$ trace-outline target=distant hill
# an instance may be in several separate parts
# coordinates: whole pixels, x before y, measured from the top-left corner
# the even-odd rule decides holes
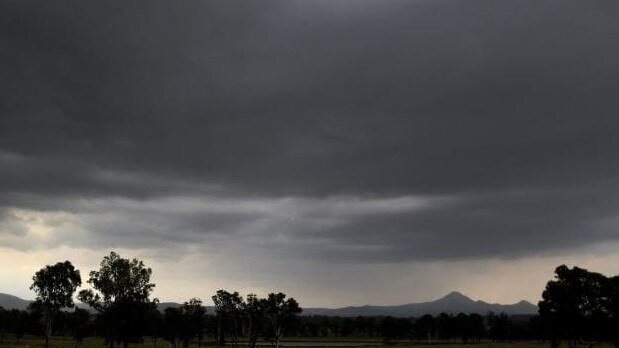
[[[484,315],[489,312],[499,313],[503,312],[510,315],[529,315],[536,314],[538,310],[537,306],[526,301],[521,301],[517,303],[508,305],[487,303],[483,301],[475,301],[464,295],[458,292],[451,292],[451,293],[435,301],[392,306],[355,306],[332,309],[324,308],[306,308],[303,312],[304,315],[318,315],[347,317],[366,316],[381,316],[388,315],[398,317],[417,317],[426,314],[436,315],[442,313],[450,313],[454,314],[463,313],[478,313]]]
[[[317,315],[346,317],[367,316],[384,316],[388,315],[398,317],[418,317],[425,314],[429,314],[436,315],[444,312],[453,314],[464,313],[478,313],[484,315],[490,312],[499,313],[503,312],[510,315],[530,315],[537,314],[538,309],[536,305],[526,301],[521,301],[517,303],[508,305],[500,304],[493,304],[482,301],[475,301],[464,295],[458,292],[451,292],[451,293],[435,301],[392,306],[352,306],[332,309],[330,308],[304,308],[302,315]],[[0,293],[0,305],[6,309],[26,309],[30,301],[24,300],[14,296]],[[172,302],[162,302],[158,304],[158,309],[162,311],[168,307],[179,307],[180,304]],[[207,311],[212,314],[214,311],[212,306],[207,306]]]
[[[159,302],[157,306],[158,310],[162,312],[167,308],[171,307],[173,308],[177,308],[181,306],[182,304],[174,302]],[[206,309],[208,314],[214,314],[215,308],[214,310],[214,306],[207,306],[209,305],[205,306]]]
[[[23,310],[28,309],[29,304],[33,301],[25,300],[13,295],[2,293],[0,293],[0,307],[7,309],[16,309]],[[157,306],[160,311],[164,311],[165,308],[172,307],[176,308],[181,306],[181,304],[173,302],[160,302]],[[91,310],[89,306],[85,304],[80,302],[75,302],[76,307]],[[214,309],[211,307],[207,306],[208,313],[213,313]]]
[[[158,310],[162,312],[168,307],[177,308],[181,306],[181,304],[173,302],[161,302],[157,304],[157,306]]]
[[[0,294],[0,307],[3,307],[5,309],[16,309],[23,310],[27,309],[31,301],[21,299],[21,298],[12,295],[1,293]]]

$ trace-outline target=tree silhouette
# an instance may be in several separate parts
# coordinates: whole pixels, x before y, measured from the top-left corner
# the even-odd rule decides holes
[[[451,315],[446,313],[440,313],[435,319],[437,330],[437,335],[439,339],[448,339],[454,337],[455,333],[453,319]]]
[[[610,280],[601,274],[577,267],[569,268],[562,264],[555,269],[555,279],[548,282],[542,296],[543,300],[539,302],[539,312],[541,317],[549,326],[553,340],[553,345],[557,345],[559,339],[567,339],[573,341],[584,338],[590,342],[602,340],[604,333],[604,324],[607,319],[610,306],[609,297],[612,288]]]
[[[42,310],[45,322],[45,348],[49,347],[49,340],[51,336],[53,319],[62,308],[69,308],[73,307],[73,295],[75,291],[81,284],[80,272],[74,268],[71,262],[67,261],[63,262],[59,262],[51,266],[49,265],[36,272],[32,279],[33,283],[30,287],[36,294],[35,306]]]
[[[94,329],[90,313],[84,309],[76,308],[73,312],[69,313],[65,320],[69,320],[68,324],[71,335],[76,342],[76,348],[80,345],[84,338],[88,337],[93,334]]]
[[[13,309],[9,312],[10,328],[15,337],[15,344],[19,345],[21,338],[27,333],[31,319],[29,313],[26,311],[22,311],[15,309]]]
[[[458,315],[453,318],[454,326],[454,332],[455,336],[460,338],[463,344],[467,344],[472,335],[472,332],[468,314],[463,313],[459,313]]]
[[[157,348],[158,337],[162,337],[164,330],[164,325],[163,318],[162,314],[156,306],[151,306],[146,314],[145,318],[145,334],[151,338],[153,344],[153,348]]]
[[[263,331],[265,310],[264,301],[262,301],[254,294],[248,294],[246,300],[243,304],[243,311],[242,309],[243,317],[247,324],[247,336],[248,340],[247,344],[248,348],[254,348],[257,342],[258,337]]]
[[[619,276],[615,276],[609,279],[608,312],[610,321],[609,325],[612,338],[614,345],[619,348],[619,283]]]
[[[475,343],[479,343],[482,338],[485,337],[486,331],[485,322],[484,324],[484,319],[481,315],[476,313],[473,313],[468,316],[469,323],[468,327],[470,336],[475,342]]]
[[[235,346],[238,344],[238,337],[239,323],[241,319],[241,314],[243,307],[243,300],[237,291],[232,293],[224,290],[218,290],[215,296],[211,296],[215,306],[215,312],[217,319],[217,331],[216,338],[217,344],[221,347],[225,346],[227,333],[230,333],[233,337],[233,342]]]
[[[3,343],[5,334],[9,328],[9,315],[10,317],[9,311],[5,310],[1,305],[0,307],[0,343]]]
[[[182,324],[182,314],[180,308],[169,307],[164,310],[163,322],[164,326],[164,332],[163,337],[171,344],[173,348],[177,348],[179,344],[181,338]]]
[[[384,340],[388,341],[399,338],[404,338],[408,337],[411,333],[412,325],[409,319],[405,318],[395,318],[390,316],[386,316],[381,322],[380,326],[381,334]]]
[[[487,317],[489,330],[488,330],[489,338],[495,341],[503,342],[502,341],[510,340],[511,336],[512,320],[508,315],[504,313],[496,314],[490,312]]]
[[[265,315],[271,325],[272,332],[271,333],[276,348],[279,348],[280,342],[283,336],[283,331],[286,326],[291,324],[291,323],[302,311],[297,301],[293,298],[286,299],[286,295],[280,292],[281,293],[272,293],[268,294],[268,297],[262,300],[264,304]]]
[[[198,338],[200,347],[203,337],[203,333],[204,321],[206,313],[206,308],[202,305],[202,301],[197,298],[192,298],[180,307],[181,321],[181,326],[180,337],[184,348],[188,348],[190,341],[194,338]]]
[[[122,258],[115,252],[111,252],[108,256],[103,257],[99,271],[91,271],[88,282],[97,292],[90,289],[80,291],[78,298],[99,312],[106,339],[110,348],[114,348],[114,343],[121,344],[126,348],[130,342],[140,342],[147,327],[144,319],[151,308],[155,306],[157,300],[151,301],[149,297],[155,285],[149,282],[153,271],[146,267],[143,262],[136,259],[131,260]]]
[[[415,331],[418,335],[422,337],[427,338],[427,343],[430,344],[434,335],[436,331],[436,325],[433,315],[426,314],[421,317],[415,321],[414,326]]]

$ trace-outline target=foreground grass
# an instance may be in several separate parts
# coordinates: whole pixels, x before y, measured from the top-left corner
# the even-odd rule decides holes
[[[322,338],[291,338],[282,343],[282,347],[325,348],[331,348],[378,347],[409,348],[413,347],[418,348],[454,348],[458,347],[479,348],[549,348],[548,342],[538,341],[494,342],[486,341],[476,344],[469,344],[465,345],[457,342],[444,342],[429,344],[425,342],[398,341],[387,344],[378,339],[372,338]],[[50,348],[104,348],[103,340],[98,337],[91,337],[78,344],[72,339],[68,337],[54,337],[50,343]],[[15,344],[13,337],[7,336],[0,344],[0,348],[39,348],[44,346],[44,338],[28,336],[21,339],[19,344]],[[147,339],[143,344],[130,344],[129,348],[155,348],[153,342]],[[170,348],[171,344],[161,339],[157,341],[156,348]],[[607,343],[595,344],[595,348],[613,348],[613,344]],[[214,341],[208,340],[201,345],[206,348],[212,348],[216,345]],[[258,344],[262,348],[271,347],[268,342]],[[563,343],[560,348],[568,348],[567,343]],[[197,344],[192,344],[190,348],[197,348]],[[238,348],[244,348],[245,344],[239,344]],[[582,348],[588,347],[583,344]],[[230,344],[228,347],[233,348]]]

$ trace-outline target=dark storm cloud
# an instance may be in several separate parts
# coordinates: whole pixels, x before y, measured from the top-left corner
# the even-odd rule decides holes
[[[349,220],[344,224],[314,232],[313,237],[325,243],[319,248],[304,250],[315,258],[357,262],[368,258],[386,261],[407,261],[411,259],[431,260],[435,259],[500,258],[520,257],[526,254],[549,252],[554,253],[582,247],[594,242],[604,242],[617,240],[617,207],[619,194],[615,191],[600,195],[602,187],[583,187],[546,190],[496,192],[482,195],[471,195],[448,204],[436,206],[418,213],[368,214]]]
[[[18,1],[4,3],[0,12],[0,205],[25,209],[82,212],[82,201],[123,197],[147,202],[168,197],[262,199],[268,204],[282,197],[293,197],[300,206],[314,206],[323,197],[354,197],[369,201],[386,197],[451,197],[460,203],[423,210],[356,214],[290,213],[298,219],[283,218],[274,210],[213,212],[208,207],[193,213],[165,213],[173,207],[158,207],[120,219],[84,218],[83,227],[93,235],[80,242],[112,244],[122,239],[104,231],[123,231],[127,245],[187,242],[259,241],[268,247],[283,240],[289,252],[318,257],[325,253],[352,260],[363,258],[398,260],[421,258],[519,255],[619,238],[613,228],[596,223],[614,218],[615,212],[619,121],[616,93],[619,84],[618,7],[614,2],[529,1],[461,2],[435,1],[187,2],[143,2],[98,4]],[[317,243],[320,251],[307,252],[306,243]],[[525,197],[509,192],[533,192]]]

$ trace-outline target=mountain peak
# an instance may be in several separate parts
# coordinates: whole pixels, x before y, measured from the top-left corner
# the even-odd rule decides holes
[[[456,291],[453,291],[448,294],[440,299],[438,300],[443,300],[460,301],[464,300],[465,301],[472,301],[470,298],[460,292]]]

